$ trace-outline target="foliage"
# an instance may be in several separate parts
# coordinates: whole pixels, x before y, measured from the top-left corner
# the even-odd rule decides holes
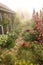
[[[10,17],[9,19],[6,15],[6,17],[3,17],[2,22],[1,24],[4,25],[8,25],[10,22]]]
[[[30,41],[34,41],[35,40],[35,36],[36,36],[34,33],[24,32],[22,36],[23,36],[24,41],[28,41],[26,42]]]
[[[10,54],[6,54],[0,57],[0,64],[5,65],[33,65],[33,63],[28,60],[29,61],[23,60],[25,59],[21,60],[17,60],[14,55]],[[34,65],[35,65],[35,64],[34,63]]]
[[[7,26],[10,24],[11,20],[8,16],[3,16],[2,21],[0,23],[3,27],[4,31],[5,35],[7,31]]]
[[[8,34],[8,39],[6,45],[6,47],[10,48],[14,47],[15,43],[16,38],[17,40],[18,35],[15,33],[12,33]]]
[[[17,38],[18,37],[16,33],[11,33],[7,35],[0,35],[0,46],[3,48],[9,48],[14,47],[15,41]]]
[[[35,10],[33,10],[33,17],[32,18],[35,24],[34,29],[33,27],[34,31],[37,31],[39,35],[37,35],[37,40],[43,44],[43,15],[42,17],[43,11],[42,13],[43,9],[42,7],[42,11],[41,9],[39,14],[39,12],[35,12]]]
[[[1,47],[5,47],[7,42],[8,36],[6,35],[0,35],[0,45]]]
[[[36,41],[42,44],[43,44],[43,29],[42,31],[43,27],[42,28],[37,26],[35,26],[32,30],[26,29],[28,30],[24,31],[23,35],[22,33],[23,39],[23,40],[28,42],[31,41],[29,42],[33,41]]]
[[[1,20],[0,24],[4,26],[4,25],[8,25],[10,23],[11,19],[6,15],[4,16],[3,14],[2,18],[2,22]]]
[[[29,60],[32,60],[32,62],[40,65],[43,65],[43,45],[39,44],[33,44],[35,43],[29,45],[31,46],[28,48],[30,48],[30,52],[32,52],[32,56],[34,56]]]
[[[20,19],[18,14],[15,14],[14,17],[14,26],[15,28],[19,26],[20,22]]]
[[[17,57],[19,60],[23,60],[23,58],[26,62],[27,61],[29,60],[31,63],[36,64],[43,65],[43,45],[39,44],[32,42],[34,43],[32,43],[27,47],[21,46],[18,51]]]
[[[17,60],[14,65],[34,65],[30,61],[25,61],[25,60]],[[34,64],[35,65],[35,64]]]
[[[22,29],[19,25],[14,31],[17,35],[21,32]]]
[[[1,63],[0,64],[5,65],[14,65],[15,59],[13,56],[15,55],[9,54],[5,55],[7,54],[4,55],[0,58],[1,62],[0,60]]]

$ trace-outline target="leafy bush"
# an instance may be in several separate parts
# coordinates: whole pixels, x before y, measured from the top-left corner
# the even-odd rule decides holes
[[[8,39],[6,45],[8,48],[14,47],[15,43],[14,45],[16,38],[17,40],[17,36],[18,37],[16,33],[10,33],[12,34],[8,34]]]
[[[17,35],[16,33],[9,33],[11,34],[4,35],[0,35],[0,46],[3,48],[9,48],[14,47],[15,40],[16,40],[18,36]]]
[[[5,47],[7,42],[8,36],[6,35],[0,35],[0,45],[1,47]]]
[[[16,27],[14,31],[17,35],[18,34],[20,33],[22,28],[19,26],[17,28]]]
[[[30,41],[34,41],[35,39],[35,34],[34,33],[24,32],[22,36],[23,36],[24,41],[28,41],[26,42]]]

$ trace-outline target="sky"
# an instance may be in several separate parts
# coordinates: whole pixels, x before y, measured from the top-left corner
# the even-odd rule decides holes
[[[30,12],[28,13],[32,13],[34,7],[36,11],[39,11],[43,6],[43,0],[0,0],[0,3],[2,3],[6,5],[11,9],[15,11],[24,10]]]

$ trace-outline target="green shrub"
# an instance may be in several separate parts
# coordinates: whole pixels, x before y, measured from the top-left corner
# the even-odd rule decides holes
[[[22,31],[21,27],[17,27],[14,31],[17,35]]]
[[[0,35],[0,45],[1,47],[5,47],[7,42],[8,36],[6,35]]]
[[[14,47],[15,43],[15,41],[17,38],[17,34],[15,33],[12,33],[8,34],[8,37],[6,45],[9,49],[10,48]]]
[[[36,35],[34,33],[24,32],[22,36],[23,36],[24,41],[28,41],[26,42],[31,41],[35,41],[35,37]]]
[[[11,34],[4,35],[0,35],[0,46],[3,48],[10,48],[14,47],[15,43],[15,41],[17,38],[18,37],[16,33],[9,33]]]

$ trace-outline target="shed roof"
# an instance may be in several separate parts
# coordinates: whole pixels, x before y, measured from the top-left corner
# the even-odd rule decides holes
[[[7,13],[12,13],[13,15],[14,11],[13,11],[5,5],[1,3],[0,4],[0,11],[9,12]]]

